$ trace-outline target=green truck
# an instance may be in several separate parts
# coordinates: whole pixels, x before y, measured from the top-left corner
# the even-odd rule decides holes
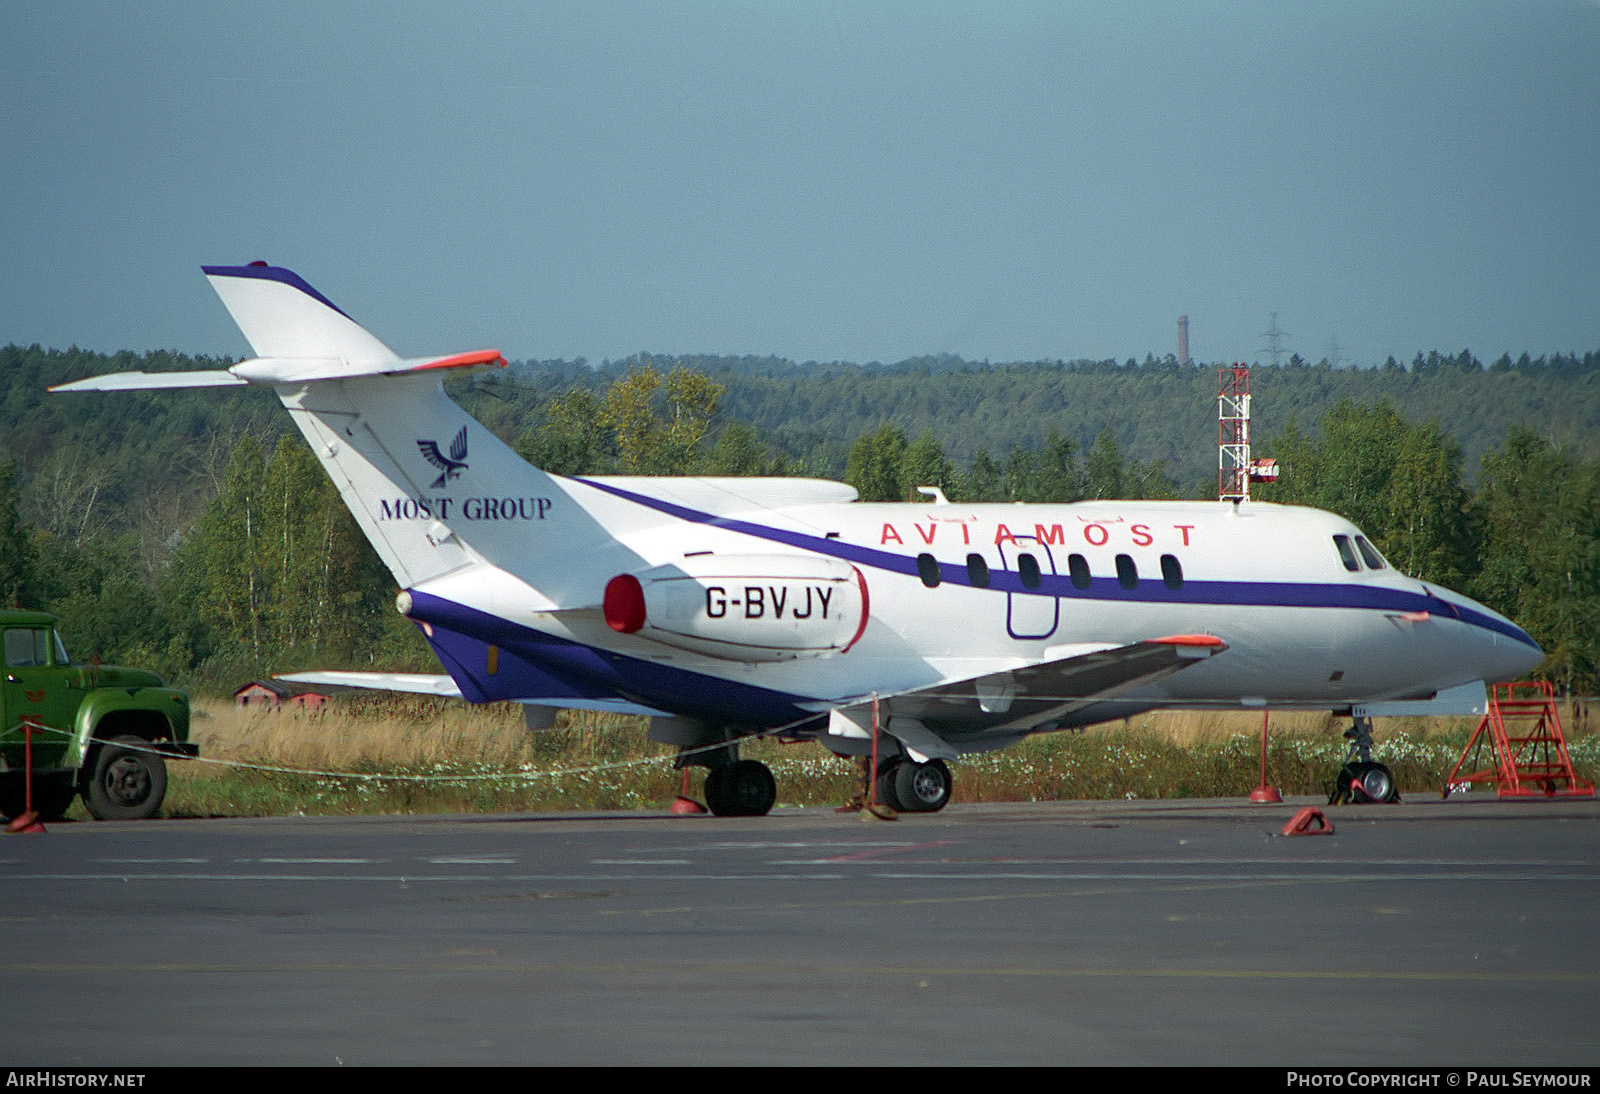
[[[167,777],[164,756],[193,757],[199,750],[189,742],[190,708],[187,694],[164,685],[159,675],[144,670],[72,662],[58,633],[56,617],[37,611],[3,610],[0,615],[4,679],[0,683],[0,811],[12,818],[23,813],[26,801],[24,723],[39,727],[32,732],[33,808],[44,819],[60,819],[80,793],[90,814],[99,819],[135,819],[156,816],[166,793]]]

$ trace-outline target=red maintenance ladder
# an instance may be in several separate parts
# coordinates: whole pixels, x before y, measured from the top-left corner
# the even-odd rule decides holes
[[[1443,786],[1441,796],[1448,797],[1451,787],[1464,783],[1494,782],[1498,797],[1595,797],[1595,787],[1575,774],[1558,715],[1552,685],[1547,681],[1495,684],[1490,690],[1488,710]],[[1495,764],[1466,774],[1460,773],[1471,755],[1476,766],[1486,740],[1493,744]]]

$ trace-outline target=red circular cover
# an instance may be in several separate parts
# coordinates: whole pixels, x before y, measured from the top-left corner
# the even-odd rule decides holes
[[[606,586],[603,601],[603,613],[608,626],[620,633],[634,633],[643,626],[646,616],[646,608],[641,584],[633,575],[622,574],[612,578]]]

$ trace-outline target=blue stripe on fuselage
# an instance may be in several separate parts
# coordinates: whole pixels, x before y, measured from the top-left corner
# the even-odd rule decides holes
[[[413,589],[411,619],[429,624],[428,641],[467,699],[476,702],[538,698],[620,699],[691,715],[715,724],[780,726],[817,717],[795,705],[810,699],[612,652],[529,628],[500,617]],[[487,646],[499,646],[497,670],[492,676],[487,669]]]
[[[1078,589],[1065,574],[1042,574],[1038,588],[1026,589],[1016,571],[991,569],[988,586],[973,586],[964,566],[943,566],[942,582],[1015,594],[1106,601],[1274,607],[1353,608],[1405,613],[1422,611],[1449,616],[1471,625],[1504,635],[1538,650],[1538,645],[1520,628],[1479,611],[1426,594],[1363,584],[1186,580],[1180,589],[1168,589],[1163,583],[1141,581],[1137,589],[1124,589],[1116,578],[1092,578],[1088,589]],[[712,514],[644,495],[611,484],[580,477],[578,482],[677,518],[780,543],[879,570],[915,577],[919,575],[915,557]]]

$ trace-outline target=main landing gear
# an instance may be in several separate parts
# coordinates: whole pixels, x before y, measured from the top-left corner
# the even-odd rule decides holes
[[[649,740],[678,747],[674,768],[683,771],[691,767],[707,768],[703,791],[708,809],[717,816],[761,816],[767,814],[776,803],[776,783],[770,769],[760,761],[740,759],[737,734],[731,729],[684,717],[664,717],[651,718]],[[702,812],[698,806],[686,801],[687,812]]]
[[[1337,776],[1328,804],[1394,803],[1400,801],[1400,795],[1392,774],[1386,766],[1371,759],[1372,738],[1370,717],[1353,717],[1353,724],[1343,735],[1351,741],[1344,764]]]
[[[738,739],[733,730],[685,718],[652,718],[649,734],[652,741],[678,746],[675,768],[706,767],[703,793],[706,807],[717,816],[761,816],[768,813],[776,803],[776,783],[770,768],[758,761],[739,758]],[[941,810],[950,800],[953,782],[949,767],[940,758],[920,763],[903,754],[880,758],[875,795],[877,802],[898,812],[931,813]],[[864,757],[857,757],[861,762],[855,809],[868,799],[868,770]],[[686,811],[700,811],[695,804],[685,801]]]
[[[763,763],[753,760],[737,760],[720,766],[714,766],[707,773],[704,786],[707,807],[717,816],[762,816],[770,811],[776,801],[776,784],[770,769]]]
[[[877,798],[879,802],[901,812],[926,813],[937,812],[947,804],[951,796],[953,781],[948,767],[942,760],[936,759],[921,764],[906,757],[894,757],[880,762],[877,783]]]

